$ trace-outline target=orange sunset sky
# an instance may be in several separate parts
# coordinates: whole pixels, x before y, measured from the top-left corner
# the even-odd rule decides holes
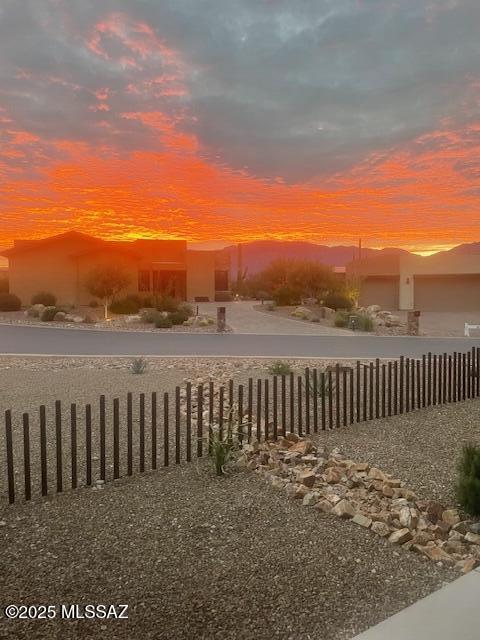
[[[366,247],[396,246],[426,252],[480,239],[480,2],[476,0],[326,0],[293,2],[285,0],[240,0],[233,2],[186,0],[3,0],[0,10],[0,247],[10,246],[15,238],[35,238],[76,229],[106,238],[183,237],[193,242],[233,242],[268,238],[306,240],[327,244],[355,244],[361,236]]]

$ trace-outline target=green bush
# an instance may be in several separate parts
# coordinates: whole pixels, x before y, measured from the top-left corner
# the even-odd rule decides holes
[[[273,301],[279,306],[285,306],[296,305],[300,303],[301,297],[301,292],[294,287],[287,285],[281,285],[274,290],[272,296]]]
[[[348,327],[349,322],[349,318],[347,313],[343,311],[337,311],[334,318],[334,326],[343,328]]]
[[[173,312],[178,311],[180,304],[180,300],[168,295],[164,295],[157,298],[154,305],[158,311]]]
[[[156,329],[157,328],[171,328],[173,325],[171,318],[169,317],[160,316],[155,322]]]
[[[15,294],[8,293],[2,292],[4,293],[0,293],[0,311],[17,311],[21,309],[21,301]]]
[[[156,323],[158,319],[162,317],[160,312],[155,309],[149,309],[142,314],[142,318],[143,322],[151,324],[155,324]]]
[[[181,310],[179,310],[169,314],[169,317],[173,325],[182,325],[187,319],[188,321],[189,316],[187,313]]]
[[[289,363],[285,361],[280,360],[276,360],[268,366],[268,370],[271,375],[287,375],[291,373],[292,369]]]
[[[117,314],[137,314],[142,306],[142,301],[140,297],[135,294],[131,294],[120,299],[113,301],[110,307],[110,312]]]
[[[194,309],[192,305],[188,303],[185,302],[180,304],[179,309],[179,310],[187,315],[187,317],[192,317],[194,314]]]
[[[142,357],[138,357],[140,358],[134,358],[131,363],[131,370],[133,374],[139,375],[145,373],[146,370],[148,365],[146,360]]]
[[[476,516],[480,516],[480,447],[470,444],[463,447],[462,454],[458,466],[458,477],[456,489],[457,500],[465,511],[471,515]]]
[[[40,319],[44,322],[53,321],[56,314],[59,310],[57,307],[53,306],[47,306],[43,311],[41,314]]]
[[[38,304],[42,304],[47,307],[55,306],[57,301],[56,296],[50,292],[42,291],[32,296],[31,301],[32,305]]]
[[[331,293],[324,297],[323,301],[325,306],[335,310],[351,310],[353,305],[352,300],[348,297],[342,294],[338,293]]]
[[[370,332],[374,330],[375,324],[373,318],[366,314],[359,314],[358,316],[357,325],[358,329],[365,332]]]

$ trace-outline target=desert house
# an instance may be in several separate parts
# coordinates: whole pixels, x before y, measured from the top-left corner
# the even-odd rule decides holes
[[[480,254],[441,253],[427,257],[406,253],[376,256],[353,261],[347,265],[347,277],[357,277],[360,282],[360,295],[359,304],[364,306],[378,303],[383,309],[398,310],[445,311],[480,311]]]
[[[229,289],[229,267],[224,256],[219,251],[188,250],[186,240],[139,239],[134,241],[106,241],[75,231],[65,233],[39,240],[15,240],[14,246],[0,254],[8,259],[8,267],[10,291],[18,296],[24,305],[28,305],[33,295],[41,291],[48,291],[56,295],[58,304],[86,305],[93,299],[84,286],[87,275],[98,266],[106,265],[119,267],[129,275],[130,283],[124,294],[140,294],[144,295],[166,293],[187,301],[214,301],[216,295]]]

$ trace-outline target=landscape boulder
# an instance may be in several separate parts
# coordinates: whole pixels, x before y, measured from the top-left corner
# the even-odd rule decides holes
[[[53,319],[57,322],[64,322],[66,318],[66,313],[62,311],[58,311],[55,315]]]

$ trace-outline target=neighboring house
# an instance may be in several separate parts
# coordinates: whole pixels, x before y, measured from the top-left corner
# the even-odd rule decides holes
[[[398,310],[406,310],[417,309],[425,311],[480,311],[480,254],[443,254],[424,257],[412,254],[405,255],[385,255],[352,261],[347,267],[347,278],[352,275],[360,279],[360,306],[379,304],[383,309]]]
[[[185,240],[153,240],[141,239],[129,242],[106,241],[75,231],[39,240],[16,240],[12,248],[0,254],[8,258],[10,291],[20,297],[22,304],[28,305],[33,295],[41,291],[49,291],[55,295],[59,304],[86,305],[93,299],[84,286],[88,273],[97,266],[106,265],[119,267],[130,276],[130,286],[121,294],[135,293],[147,295],[165,293],[190,301],[214,301],[217,293],[227,291],[229,287],[228,277],[229,267],[224,256],[218,251],[189,250]]]

